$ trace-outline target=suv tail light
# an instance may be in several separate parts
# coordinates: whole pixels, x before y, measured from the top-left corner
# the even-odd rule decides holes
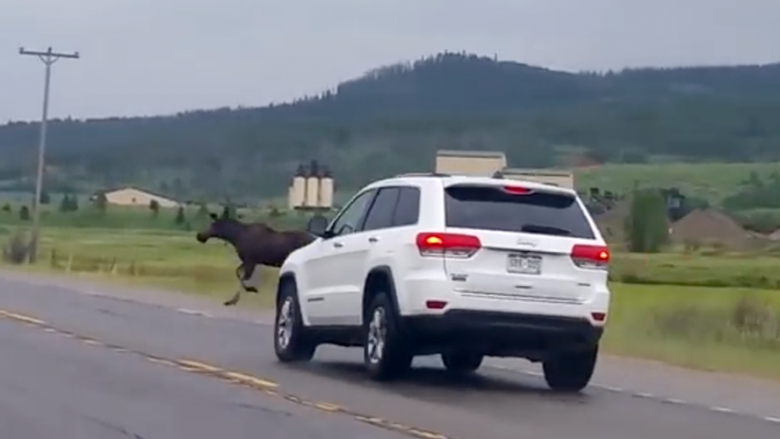
[[[466,259],[474,255],[481,247],[481,242],[478,237],[470,235],[447,233],[442,233],[427,232],[423,233],[419,233],[416,238],[416,244],[419,250],[421,256],[429,257],[431,256]]]
[[[578,244],[573,246],[571,253],[571,257],[575,265],[584,269],[599,269],[606,270],[610,259],[610,253],[608,247],[596,245],[586,245]]]

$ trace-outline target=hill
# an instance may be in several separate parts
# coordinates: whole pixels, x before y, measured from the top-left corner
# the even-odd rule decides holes
[[[49,148],[52,167],[46,179],[55,186],[93,187],[129,183],[141,184],[181,196],[204,197],[277,195],[284,192],[289,177],[299,162],[315,158],[331,165],[341,187],[353,187],[370,179],[401,172],[431,169],[435,149],[505,149],[513,166],[568,165],[584,159],[592,163],[716,162],[761,162],[780,160],[780,71],[780,64],[757,66],[692,67],[665,69],[639,69],[601,73],[570,73],[472,55],[444,53],[414,62],[379,68],[320,95],[264,108],[199,110],[169,116],[91,120],[54,120],[50,126]],[[18,185],[33,156],[28,146],[36,143],[37,123],[14,123],[0,126],[0,180]]]

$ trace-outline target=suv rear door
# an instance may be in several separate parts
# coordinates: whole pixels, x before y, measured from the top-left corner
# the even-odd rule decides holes
[[[572,303],[586,301],[594,292],[594,285],[607,282],[607,250],[576,196],[555,188],[526,190],[519,181],[490,185],[456,184],[445,187],[445,219],[447,233],[470,235],[477,237],[480,243],[479,249],[471,257],[445,258],[445,266],[455,289],[465,295],[501,299]],[[576,245],[578,254],[573,257],[572,252]]]

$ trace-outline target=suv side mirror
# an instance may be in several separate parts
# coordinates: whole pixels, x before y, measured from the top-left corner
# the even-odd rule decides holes
[[[328,224],[328,219],[320,215],[316,215],[310,218],[307,224],[307,232],[315,236],[320,237],[325,237]]]

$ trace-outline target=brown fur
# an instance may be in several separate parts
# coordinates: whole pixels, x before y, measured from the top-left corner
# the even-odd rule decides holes
[[[196,238],[199,242],[204,243],[213,238],[222,240],[232,245],[236,251],[241,263],[236,272],[243,290],[257,293],[256,289],[245,284],[252,276],[257,265],[262,265],[279,268],[292,252],[312,242],[314,238],[305,231],[277,231],[263,223],[243,223],[233,218],[223,219],[211,214],[212,222],[207,229],[197,233]],[[237,293],[229,300],[225,302],[226,306],[234,305],[238,302],[242,290],[240,288]]]

